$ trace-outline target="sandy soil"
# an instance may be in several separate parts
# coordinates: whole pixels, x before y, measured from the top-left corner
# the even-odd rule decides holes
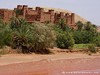
[[[0,75],[100,75],[100,55],[95,55],[89,56],[85,54],[75,53],[58,53],[60,54],[50,55],[39,55],[31,54],[27,55],[21,54],[4,55],[0,57]]]

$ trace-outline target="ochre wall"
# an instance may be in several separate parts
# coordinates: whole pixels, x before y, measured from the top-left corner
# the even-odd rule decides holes
[[[76,27],[75,22],[75,14],[73,13],[71,14],[62,12],[58,13],[55,13],[54,10],[48,10],[48,12],[45,12],[43,8],[37,7],[36,8],[35,10],[34,10],[26,5],[17,5],[17,8],[14,8],[14,10],[2,9],[0,9],[0,17],[5,21],[3,22],[8,22],[10,19],[11,18],[15,16],[17,17],[26,19],[27,21],[31,23],[35,21],[38,21],[43,23],[44,22],[48,21],[53,23],[57,23],[59,20],[60,19],[65,19],[66,20],[66,24],[70,26],[71,27],[75,28]],[[20,12],[19,14],[17,11],[17,15],[15,12],[16,10]]]

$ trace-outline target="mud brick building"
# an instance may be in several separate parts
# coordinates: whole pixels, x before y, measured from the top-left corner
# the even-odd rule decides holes
[[[22,18],[27,20],[27,22],[32,23],[36,21],[43,22],[41,23],[48,22],[57,23],[60,19],[64,19],[67,25],[68,25],[73,28],[75,28],[76,27],[75,22],[75,15],[76,14],[72,13],[71,14],[62,12],[57,13],[53,10],[50,10],[46,11],[42,8],[38,7],[34,8],[36,9],[34,10],[26,5],[17,5],[17,8],[14,8],[14,10],[4,9],[0,9],[0,18],[1,18],[5,21],[3,22],[7,22],[11,19],[10,18],[15,16],[19,18]]]
[[[4,22],[8,22],[10,19],[11,18],[12,18],[14,13],[13,10],[4,9],[0,9],[0,18],[3,19]]]

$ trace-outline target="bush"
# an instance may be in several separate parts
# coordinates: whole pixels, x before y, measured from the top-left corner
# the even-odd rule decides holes
[[[81,31],[76,31],[72,33],[74,33],[74,37],[73,35],[75,42],[75,44],[79,44],[83,43],[82,40],[83,42],[83,37]]]
[[[0,22],[0,48],[1,48],[6,45],[8,45],[8,47],[11,43],[12,30],[11,30],[9,25],[7,25],[2,22],[1,24]]]
[[[74,40],[72,36],[71,35],[71,34],[64,32],[62,33],[58,33],[57,37],[57,41],[55,42],[57,42],[57,46],[60,48],[65,49],[72,48],[74,45]]]
[[[100,47],[100,36],[99,36],[95,38],[94,38],[93,42],[96,46]]]
[[[53,31],[51,27],[47,27],[49,26],[42,23],[34,23],[33,26],[34,26],[34,30],[33,30],[35,38],[34,36],[34,47],[33,48],[36,53],[40,52],[41,53],[45,53],[46,51],[44,50],[49,50],[46,48],[52,48],[54,45],[56,38],[56,36],[54,30]]]
[[[74,31],[74,36],[73,36],[76,44],[87,44],[92,42],[94,38],[95,36],[96,38],[96,35],[89,31],[83,30],[79,31]]]
[[[47,49],[54,46],[54,43],[56,39],[56,37],[53,30],[49,27],[42,23],[37,22],[32,24],[29,24],[22,20],[20,22],[19,20],[19,25],[16,26],[18,27],[11,25],[13,26],[11,26],[14,31],[13,33],[14,33],[12,45],[13,48],[23,49],[21,51],[24,53],[28,53],[32,52],[45,54],[45,53],[49,54],[47,53],[52,53]]]
[[[86,22],[84,25],[83,23],[79,21],[79,22],[76,23],[77,27],[77,29],[78,30],[74,31],[74,39],[76,44],[84,44],[91,43],[93,40],[93,38],[98,36],[97,28],[95,24],[94,26],[91,22]]]
[[[2,21],[2,23],[0,20],[0,40],[1,38],[0,43],[0,47],[2,47],[6,45],[8,45],[12,47],[13,48],[18,49],[21,51],[19,52],[26,53],[34,52],[39,53],[51,53],[48,48],[49,48],[53,47],[55,42],[56,38],[55,32],[52,27],[51,28],[49,22],[48,25],[46,24],[36,22],[36,23],[31,24],[27,23],[24,19],[18,18],[12,18],[11,21],[12,22],[8,25]]]
[[[96,53],[97,51],[97,50],[94,44],[90,45],[89,44],[88,48],[91,53]]]
[[[56,31],[57,38],[56,43],[57,47],[64,49],[73,48],[74,44],[74,40],[72,35],[71,30],[69,27],[65,26],[65,29],[62,29],[59,25],[55,25],[54,27],[55,33]]]

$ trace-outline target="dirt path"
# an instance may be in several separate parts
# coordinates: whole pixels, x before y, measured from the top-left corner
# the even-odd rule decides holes
[[[76,54],[71,53],[69,54],[64,54],[48,55],[5,55],[1,57],[0,58],[0,75],[100,75],[100,56],[89,56],[85,54]]]

